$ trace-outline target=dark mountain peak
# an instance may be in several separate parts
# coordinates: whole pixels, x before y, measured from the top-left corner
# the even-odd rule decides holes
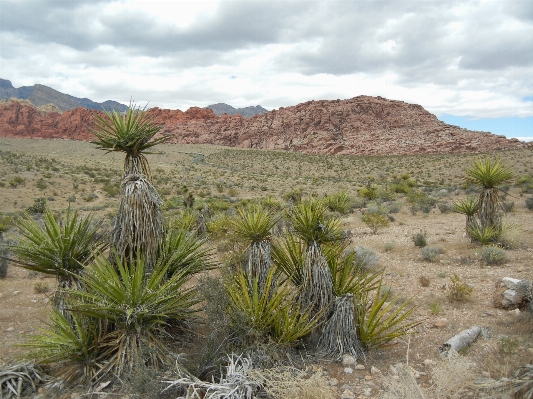
[[[10,80],[0,79],[0,99],[7,100],[11,98],[22,99],[27,99],[34,105],[38,107],[43,105],[52,104],[62,111],[66,111],[80,107],[91,109],[102,110],[102,108],[106,110],[117,110],[124,113],[128,108],[126,105],[110,100],[100,103],[95,102],[87,98],[78,98],[58,91],[45,85],[40,84],[36,84],[32,86],[25,86],[18,88],[14,88]]]
[[[224,114],[232,115],[239,114],[245,117],[251,117],[258,114],[263,114],[269,111],[259,105],[255,106],[250,106],[237,109],[230,105],[223,103],[216,103],[218,104],[213,104],[206,107],[212,110],[216,114],[214,115],[220,116]]]

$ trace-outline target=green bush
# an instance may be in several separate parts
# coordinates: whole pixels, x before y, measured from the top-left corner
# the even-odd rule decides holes
[[[43,214],[46,210],[47,206],[47,202],[46,198],[42,197],[34,200],[34,204],[27,209],[28,212],[32,214]]]
[[[464,302],[468,300],[472,294],[473,288],[467,284],[463,282],[461,278],[456,274],[450,277],[451,282],[448,294],[448,299],[452,302]]]
[[[47,187],[47,184],[42,178],[37,181],[36,186],[38,189],[43,190]]]
[[[488,265],[500,265],[504,263],[507,259],[507,255],[506,251],[498,247],[494,246],[486,246],[481,249],[480,254],[483,261]]]
[[[377,234],[378,230],[389,226],[389,220],[386,216],[376,213],[372,212],[370,213],[366,213],[362,216],[361,220],[370,228],[373,234]]]
[[[412,239],[416,247],[425,247],[427,244],[426,234],[422,232],[420,232],[413,235]]]
[[[4,242],[0,238],[0,278],[4,278],[7,276],[8,266],[8,260],[6,259],[8,256],[8,250],[3,246]]]
[[[9,180],[9,182],[8,182],[11,188],[15,188],[25,183],[25,179],[19,176],[15,176],[15,177]]]
[[[438,247],[428,246],[426,246],[422,248],[421,252],[423,259],[432,263],[437,261],[439,257],[443,252],[442,248]]]
[[[528,197],[527,199],[526,197],[525,204],[527,209],[529,210],[533,210],[533,197]]]

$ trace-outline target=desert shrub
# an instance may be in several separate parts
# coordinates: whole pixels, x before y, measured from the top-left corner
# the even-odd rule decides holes
[[[303,195],[303,191],[301,188],[289,192],[283,195],[283,199],[294,204],[298,204],[302,199]]]
[[[9,184],[11,188],[15,188],[19,186],[20,185],[24,184],[26,180],[23,178],[19,176],[16,176],[9,180],[8,184]]]
[[[513,212],[515,208],[515,203],[513,202],[506,201],[502,202],[502,207],[505,213]]]
[[[443,202],[441,202],[437,204],[437,206],[440,212],[444,214],[449,212],[453,210],[453,205],[452,207],[449,203]]]
[[[373,250],[369,248],[362,246],[358,246],[354,248],[355,258],[354,260],[356,264],[365,269],[369,269],[374,267],[379,264],[379,257],[377,253]]]
[[[423,287],[429,287],[430,285],[430,278],[426,276],[422,275],[424,276],[420,276],[419,279],[420,285]]]
[[[239,195],[238,189],[237,191],[235,188],[229,188],[227,192],[227,195],[231,197],[235,197]]]
[[[533,210],[533,197],[527,197],[525,201],[525,205],[528,210]]]
[[[378,230],[389,226],[389,220],[386,216],[376,213],[366,213],[362,216],[361,220],[370,228],[373,234],[377,234]]]
[[[522,247],[523,243],[523,229],[518,225],[509,222],[503,221],[502,223],[502,227],[499,238],[499,242],[504,248],[509,249],[516,249]]]
[[[454,276],[450,276],[451,283],[449,289],[448,295],[447,295],[450,302],[464,302],[468,300],[472,294],[473,288],[464,282],[462,280],[457,274],[452,275]]]
[[[342,214],[347,214],[351,212],[353,208],[349,194],[345,191],[340,191],[334,194],[329,195],[324,199],[324,203],[329,210],[334,212],[338,212]]]
[[[91,193],[84,197],[84,199],[86,202],[91,202],[97,198],[99,197],[94,193]]]
[[[3,233],[7,232],[11,227],[13,225],[13,221],[11,217],[7,215],[0,214],[0,240],[2,237]]]
[[[438,200],[434,197],[429,195],[422,191],[412,190],[407,195],[407,200],[411,213],[415,214],[419,211],[422,211],[424,213],[429,213],[436,204]]]
[[[422,232],[420,232],[413,235],[412,239],[416,247],[425,247],[427,244],[426,234]]]
[[[365,187],[361,188],[359,192],[359,196],[368,200],[374,200],[378,198],[378,187],[372,184],[370,184]]]
[[[421,249],[421,254],[424,260],[431,262],[435,262],[438,260],[439,254],[440,256],[443,252],[442,248],[438,247],[428,246],[426,246]]]
[[[394,242],[388,242],[384,244],[384,248],[385,252],[392,252],[394,249],[396,245]]]
[[[102,189],[106,194],[107,196],[112,197],[117,197],[120,192],[120,185],[116,184],[109,183],[105,183],[102,188]]]
[[[27,211],[32,214],[43,214],[46,210],[47,206],[47,202],[46,198],[42,197],[34,200],[34,204],[27,208]]]
[[[507,253],[502,249],[498,247],[494,246],[486,246],[481,249],[480,254],[483,261],[488,265],[500,265],[504,263],[507,259]]]
[[[46,182],[45,182],[42,178],[37,181],[36,186],[38,189],[43,190],[48,186]]]
[[[50,288],[48,284],[45,282],[41,281],[34,283],[33,289],[36,294],[40,294],[49,292]]]

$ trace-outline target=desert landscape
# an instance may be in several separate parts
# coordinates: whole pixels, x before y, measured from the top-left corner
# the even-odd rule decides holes
[[[324,199],[342,192],[346,197],[345,209],[329,209],[329,215],[339,219],[349,247],[365,256],[365,267],[383,271],[383,289],[399,303],[410,299],[414,310],[407,320],[414,323],[408,334],[394,339],[386,346],[370,350],[356,364],[321,358],[307,345],[282,349],[286,359],[274,359],[280,352],[261,347],[270,364],[298,367],[309,390],[324,389],[317,397],[354,398],[415,397],[419,396],[390,396],[394,386],[414,392],[401,369],[408,366],[419,389],[429,393],[441,390],[438,397],[508,397],[478,382],[513,378],[514,370],[533,362],[533,321],[528,311],[502,308],[502,277],[533,280],[530,266],[533,243],[533,212],[525,206],[533,191],[532,160],[529,148],[511,149],[482,153],[371,156],[308,154],[287,151],[247,149],[199,144],[161,144],[148,156],[155,186],[164,202],[163,208],[166,221],[179,219],[185,210],[184,198],[192,192],[196,210],[209,209],[207,225],[208,246],[214,253],[218,268],[206,274],[216,279],[231,263],[234,252],[247,249],[210,221],[233,216],[240,206],[260,201],[283,216],[296,198]],[[99,151],[89,142],[57,139],[0,138],[1,211],[4,238],[17,234],[10,221],[40,202],[62,215],[68,206],[103,220],[103,227],[109,229],[118,209],[123,156]],[[26,349],[18,345],[45,323],[56,284],[55,276],[40,275],[9,263],[6,277],[0,280],[0,296],[3,304],[0,319],[0,358],[5,364],[24,354]],[[498,248],[498,259],[492,259],[481,244],[470,242],[465,230],[465,216],[452,211],[454,203],[469,196],[477,196],[479,189],[465,180],[465,171],[479,158],[501,159],[514,173],[513,182],[502,188],[502,217],[508,229]],[[172,342],[172,350],[184,355],[184,364],[192,370],[203,370],[209,321],[207,325],[199,323]],[[442,361],[438,354],[438,347],[460,332],[474,326],[482,327],[482,335],[454,360]],[[67,397],[106,396],[105,391],[88,391],[78,387],[68,391],[49,391],[42,388],[36,397]],[[145,385],[143,393],[131,381],[120,389],[132,397],[158,397],[160,386]],[[370,213],[382,214],[387,222],[373,230],[363,217]],[[106,395],[117,396],[112,388]],[[367,195],[370,187],[376,195]]]

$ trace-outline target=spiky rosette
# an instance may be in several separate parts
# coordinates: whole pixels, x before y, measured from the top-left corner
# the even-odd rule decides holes
[[[121,185],[122,193],[118,212],[114,220],[114,224],[111,236],[111,243],[122,260],[135,259],[139,256],[143,256],[146,260],[148,270],[150,271],[155,263],[159,244],[163,233],[163,218],[161,207],[163,203],[156,190],[144,175],[134,174],[126,176]]]
[[[272,247],[270,241],[266,240],[264,241],[254,242],[250,245],[249,252],[248,261],[246,269],[246,273],[251,287],[255,279],[257,279],[260,293],[262,293],[265,288],[268,273],[269,273],[272,263],[271,256],[271,251]],[[266,287],[268,290],[272,287]]]
[[[332,314],[328,321],[324,325],[322,333],[318,343],[318,348],[324,355],[329,357],[338,358],[345,354],[350,354],[356,358],[365,357],[361,343],[358,337],[355,322],[355,315],[353,294],[345,294],[340,297],[336,297]]]

